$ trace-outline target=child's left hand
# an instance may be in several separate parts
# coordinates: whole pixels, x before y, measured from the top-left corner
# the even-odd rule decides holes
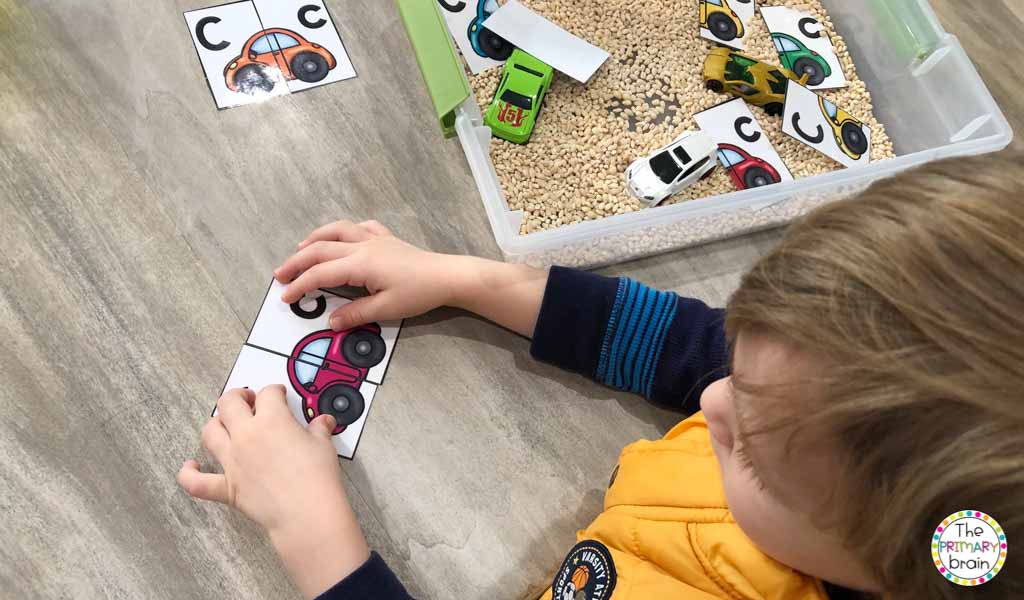
[[[223,474],[201,472],[198,461],[186,460],[178,474],[178,483],[193,497],[222,503],[238,509],[266,529],[272,542],[302,593],[311,598],[325,591],[363,564],[369,557],[369,550],[346,495],[331,434],[335,426],[334,417],[322,414],[305,429],[295,420],[287,405],[283,386],[273,384],[256,393],[246,388],[227,391],[217,402],[218,412],[202,429],[202,442],[223,468]]]

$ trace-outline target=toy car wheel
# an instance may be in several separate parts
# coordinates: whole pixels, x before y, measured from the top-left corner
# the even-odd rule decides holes
[[[704,174],[700,179],[701,181],[705,180],[709,178],[715,173],[716,169],[717,168],[713,167]]]
[[[805,75],[808,76],[807,85],[814,86],[821,84],[826,78],[824,71],[820,65],[815,61],[809,58],[804,57],[799,59],[794,63],[793,68],[795,74],[799,79]]]
[[[738,34],[738,29],[735,23],[725,15],[720,13],[712,14],[708,19],[708,28],[717,38],[727,42],[735,39]]]
[[[783,114],[785,109],[784,104],[775,102],[777,103],[771,103],[765,106],[764,109],[767,114],[771,116],[779,116]]]
[[[304,82],[311,83],[317,82],[325,78],[329,71],[329,66],[325,58],[320,55],[313,52],[302,52],[293,57],[290,67],[294,76]]]
[[[747,188],[751,188],[762,187],[776,182],[768,171],[759,167],[752,167],[747,170],[744,176],[744,182]]]
[[[718,80],[712,79],[706,81],[706,88],[712,91],[717,93],[721,93],[725,91],[724,83]]]
[[[855,154],[862,155],[868,150],[868,141],[861,127],[853,123],[848,122],[842,126],[841,133],[843,142],[849,150]]]
[[[498,61],[504,61],[508,59],[515,48],[516,47],[502,37],[483,27],[479,30],[478,39],[480,46],[489,57]]]
[[[386,344],[381,336],[371,331],[359,330],[348,334],[342,343],[342,354],[346,361],[359,368],[370,368],[380,363],[386,354]]]
[[[343,385],[333,385],[325,389],[318,400],[318,409],[321,414],[330,414],[335,417],[338,428],[343,428],[357,421],[363,413],[365,405],[363,396],[357,389]]]
[[[273,90],[275,83],[266,73],[263,65],[251,64],[242,67],[235,75],[234,82],[239,92],[250,95],[254,95],[258,93],[268,93]]]

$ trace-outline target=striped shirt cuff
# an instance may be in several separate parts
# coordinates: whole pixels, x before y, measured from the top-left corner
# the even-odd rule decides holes
[[[595,379],[609,386],[650,397],[657,365],[664,347],[666,334],[678,308],[678,296],[672,292],[658,291],[632,280],[621,278],[603,340]]]

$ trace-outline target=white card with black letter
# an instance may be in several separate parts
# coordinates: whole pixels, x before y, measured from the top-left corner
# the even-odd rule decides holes
[[[872,134],[870,127],[824,97],[790,80],[788,86],[783,125],[783,132],[826,155],[847,167],[865,165],[870,162]]]
[[[253,0],[256,11],[272,45],[272,51],[279,56],[289,90],[295,92],[355,77],[355,71],[332,18],[321,0]]]
[[[263,28],[252,2],[248,0],[186,12],[184,16],[189,29],[210,89],[218,108],[225,108],[262,101],[270,97],[289,93],[279,62],[268,46],[267,53],[258,53],[262,46]]]
[[[710,135],[718,147],[717,157],[720,165],[726,169],[737,188],[743,190],[793,180],[791,173],[743,99],[738,98],[693,115],[702,130]]]

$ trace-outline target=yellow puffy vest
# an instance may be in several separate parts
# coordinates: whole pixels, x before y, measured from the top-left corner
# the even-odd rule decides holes
[[[612,483],[605,497],[603,512],[587,528],[577,533],[578,544],[567,556],[542,600],[654,600],[685,599],[828,600],[820,582],[797,572],[760,552],[738,527],[728,509],[719,470],[703,414],[699,413],[674,427],[663,439],[656,441],[641,440],[626,447],[621,454]]]

